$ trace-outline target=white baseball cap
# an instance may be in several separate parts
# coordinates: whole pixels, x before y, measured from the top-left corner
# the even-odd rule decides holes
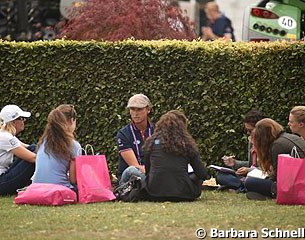
[[[5,124],[14,120],[20,117],[27,117],[27,118],[31,116],[31,113],[26,111],[24,111],[19,107],[16,105],[5,105],[7,106],[3,107],[0,113],[0,118],[3,120],[4,124]]]

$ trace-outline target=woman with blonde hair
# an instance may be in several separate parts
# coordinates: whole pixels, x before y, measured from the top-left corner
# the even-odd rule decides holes
[[[297,134],[301,136],[304,140],[305,138],[305,106],[295,106],[290,112],[289,118],[289,122],[288,124],[292,132]]]
[[[293,134],[286,133],[281,125],[275,121],[269,118],[265,118],[256,123],[255,128],[253,135],[253,144],[256,149],[260,165],[263,171],[269,175],[269,178],[265,179],[260,179],[256,178],[248,177],[245,183],[247,191],[247,196],[249,199],[264,200],[268,198],[276,198],[276,189],[275,189],[277,177],[277,170],[278,154],[290,154],[295,145],[301,158],[305,158],[305,141],[300,137]]]
[[[31,178],[35,169],[35,162],[36,154],[34,153],[35,149],[35,145],[29,145],[22,142],[15,136],[24,130],[26,118],[30,117],[31,113],[24,111],[16,105],[6,105],[0,112],[1,123],[0,136],[0,195],[15,194],[17,189],[25,187],[31,183]]]
[[[77,192],[76,183],[76,166],[75,159],[77,155],[81,154],[81,145],[75,140],[74,133],[76,126],[76,113],[74,105],[62,104],[49,113],[46,127],[42,136],[39,140],[36,163],[36,168],[33,179],[33,183],[49,183],[62,185],[71,188]]]
[[[146,177],[145,182],[146,182],[144,199],[154,201],[193,201],[201,195],[201,188],[202,180],[208,179],[210,177],[201,161],[198,149],[195,141],[187,129],[187,119],[183,113],[177,110],[172,110],[161,116],[160,120],[156,124],[155,131],[150,138],[147,139],[144,145]],[[194,172],[190,175],[188,172],[188,164],[190,164]]]

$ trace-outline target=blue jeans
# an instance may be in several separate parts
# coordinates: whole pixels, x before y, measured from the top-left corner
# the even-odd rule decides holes
[[[274,197],[271,190],[272,186],[274,183],[275,182],[269,179],[262,179],[251,177],[247,177],[245,183],[246,188],[248,192],[256,192],[268,197]]]
[[[144,183],[145,179],[146,178],[145,173],[142,172],[137,168],[133,166],[128,166],[130,167],[126,168],[122,174],[119,184],[120,185],[125,184],[123,183],[129,182],[127,181],[131,178],[130,177],[134,175],[141,178],[142,185]]]
[[[35,169],[35,165],[34,163],[30,163],[21,159],[16,157],[14,161],[8,170],[8,171],[1,175],[0,176],[0,195],[11,195],[16,193],[16,190],[24,187],[30,184],[31,184],[31,178],[34,173]],[[27,149],[33,152],[35,151],[35,145],[30,145]]]
[[[241,191],[242,193],[245,189],[244,184],[241,180],[241,178],[235,175],[227,173],[219,172],[218,172],[216,176],[216,180],[218,184],[227,186],[227,187],[232,189]]]

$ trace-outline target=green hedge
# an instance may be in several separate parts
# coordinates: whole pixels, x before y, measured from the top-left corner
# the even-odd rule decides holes
[[[28,142],[36,142],[43,130],[49,110],[62,103],[70,103],[75,105],[78,113],[77,137],[82,145],[89,143],[93,145],[98,152],[105,153],[110,163],[110,167],[114,172],[117,162],[117,150],[115,140],[116,131],[129,122],[129,115],[125,108],[129,97],[136,93],[144,93],[150,98],[154,106],[151,118],[155,122],[165,112],[172,109],[182,109],[190,120],[190,130],[199,145],[203,160],[209,164],[220,162],[221,155],[233,153],[238,157],[245,158],[247,149],[247,140],[243,130],[242,120],[245,113],[253,108],[260,109],[286,127],[289,110],[295,105],[305,103],[305,42],[244,43],[167,41],[129,41],[111,43],[105,42],[82,42],[57,40],[57,41],[25,43],[19,42],[0,42],[0,67],[1,71],[0,106],[13,103],[31,111],[33,115],[27,123],[27,128],[22,134],[21,139]]]

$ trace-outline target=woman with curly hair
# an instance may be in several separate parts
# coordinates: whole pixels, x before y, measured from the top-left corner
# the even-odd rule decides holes
[[[290,154],[295,145],[299,154],[301,158],[305,158],[305,141],[300,137],[296,135],[292,134],[286,133],[281,125],[275,121],[269,118],[265,118],[256,123],[253,135],[253,144],[256,149],[260,165],[263,171],[268,174],[269,177],[267,179],[263,179],[248,177],[245,183],[247,191],[247,197],[250,199],[260,200],[264,200],[268,198],[276,198],[276,189],[275,189],[277,177],[277,172],[278,154]]]
[[[183,113],[177,110],[172,110],[161,116],[160,120],[156,124],[155,131],[151,137],[147,139],[143,147],[145,153],[146,183],[145,189],[147,193],[145,197],[146,200],[157,201],[193,201],[201,195],[201,188],[202,180],[208,179],[210,177],[200,159],[200,156],[195,141],[188,131],[187,128],[187,119]],[[190,164],[194,171],[194,173],[190,174],[188,172],[188,164]]]

